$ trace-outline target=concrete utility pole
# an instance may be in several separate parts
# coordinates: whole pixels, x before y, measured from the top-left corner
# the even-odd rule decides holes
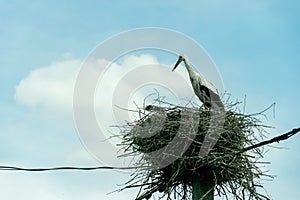
[[[192,200],[213,200],[214,198],[214,185],[215,183],[211,180],[206,180],[200,177],[201,176],[196,176],[193,178],[192,193]]]

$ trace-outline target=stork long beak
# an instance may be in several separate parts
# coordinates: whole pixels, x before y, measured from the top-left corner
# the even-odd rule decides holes
[[[172,73],[177,67],[183,60],[181,56],[179,56],[179,58],[174,67],[172,70]]]

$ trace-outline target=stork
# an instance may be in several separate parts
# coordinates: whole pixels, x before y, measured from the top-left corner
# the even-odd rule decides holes
[[[212,108],[210,107],[217,108],[223,108],[224,106],[219,96],[217,88],[202,75],[193,69],[190,65],[186,56],[184,55],[180,55],[172,71],[174,71],[181,62],[183,61],[187,70],[188,71],[192,86],[195,93],[200,100],[204,105],[207,108]]]

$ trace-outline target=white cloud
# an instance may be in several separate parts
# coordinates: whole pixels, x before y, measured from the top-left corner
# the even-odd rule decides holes
[[[53,62],[50,66],[38,69],[31,71],[29,75],[22,80],[20,82],[16,87],[15,100],[19,103],[32,107],[36,107],[41,106],[50,110],[59,111],[66,111],[71,109],[72,103],[72,95],[76,76],[80,68],[81,61],[75,59],[71,60],[57,62]]]
[[[189,85],[187,74],[183,67],[179,68],[176,73],[172,73],[168,66],[160,64],[154,56],[150,55],[132,56],[132,55],[124,58],[121,63],[113,63],[105,70],[100,67],[106,65],[111,62],[101,59],[90,59],[84,64],[89,66],[92,71],[89,72],[91,76],[98,70],[104,71],[103,76],[99,77],[98,86],[95,93],[95,109],[101,110],[102,114],[104,110],[111,111],[114,104],[119,102],[113,102],[113,98],[120,99],[125,96],[113,96],[118,87],[130,92],[128,101],[129,105],[124,106],[133,108],[133,100],[141,103],[148,94],[154,92],[154,88],[159,89],[160,86],[164,86],[167,90],[171,88],[176,95],[182,98],[186,97],[190,98],[192,95],[192,90]],[[43,107],[50,111],[56,111],[63,112],[70,111],[72,107],[72,100],[74,87],[77,75],[80,69],[81,61],[77,59],[73,59],[59,62],[54,62],[48,66],[34,70],[16,86],[15,100],[19,103],[32,107]],[[186,82],[173,81],[179,79],[182,74]],[[148,84],[148,90],[142,90],[143,84]],[[90,77],[86,77],[88,83]],[[131,99],[134,95],[135,99]],[[160,95],[167,95],[165,93]]]
[[[130,92],[128,101],[129,105],[124,106],[133,108],[133,100],[141,104],[146,96],[150,93],[154,92],[154,88],[158,89],[162,85],[166,88],[175,88],[177,90],[172,92],[181,97],[186,97],[190,98],[192,95],[192,91],[187,80],[186,83],[174,81],[174,77],[179,78],[178,74],[183,74],[185,79],[188,80],[184,67],[178,69],[177,73],[171,73],[169,69],[162,71],[166,66],[159,63],[156,58],[151,55],[142,55],[140,56],[128,56],[123,59],[121,63],[112,63],[105,71],[100,67],[106,65],[110,62],[102,59],[90,59],[84,63],[90,66],[91,71],[90,75],[94,74],[97,70],[101,70],[105,72],[99,79],[98,86],[95,94],[95,109],[100,111],[105,114],[103,111],[111,112],[114,105],[113,98],[123,98],[121,97],[113,97],[114,93],[118,87]],[[15,99],[18,103],[35,108],[44,108],[48,111],[55,112],[62,114],[66,113],[70,114],[72,110],[73,93],[76,79],[81,66],[81,62],[78,58],[52,63],[48,66],[31,71],[27,77],[20,81],[16,88]],[[148,90],[141,90],[146,82]],[[155,79],[157,82],[151,82],[151,79]],[[171,84],[169,87],[163,83]],[[150,67],[159,67],[154,69]],[[146,71],[151,68],[153,70]],[[86,77],[88,82],[89,77]],[[162,84],[160,85],[160,79]]]
[[[51,63],[49,66],[44,67],[31,71],[28,76],[21,80],[19,84],[16,87],[15,100],[20,103],[30,106],[37,106],[41,105],[53,108],[52,106],[63,105],[69,104],[72,94],[76,77],[80,69],[81,64],[81,60],[77,59],[72,59],[70,60],[60,61]],[[105,77],[101,80],[100,84],[104,87],[113,90],[116,85],[125,75],[131,71],[140,67],[150,68],[148,65],[159,66],[161,65],[153,55],[142,55],[140,56],[128,56],[120,63],[111,63],[111,64],[105,73]],[[92,70],[104,70],[98,68],[110,62],[102,59],[90,59],[86,61],[86,65],[92,65]],[[187,79],[187,74],[184,68],[178,68],[176,71],[181,73]],[[155,76],[159,76],[162,80],[168,78],[162,76],[166,74],[159,74],[159,71]],[[140,77],[147,77],[147,74],[139,74]]]

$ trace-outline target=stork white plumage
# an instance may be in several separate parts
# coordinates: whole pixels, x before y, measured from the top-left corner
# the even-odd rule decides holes
[[[224,106],[221,100],[216,87],[206,78],[191,67],[186,56],[184,55],[180,55],[172,71],[174,71],[181,62],[183,61],[188,72],[192,85],[194,91],[197,96],[207,109],[212,107],[217,108],[223,108]]]

